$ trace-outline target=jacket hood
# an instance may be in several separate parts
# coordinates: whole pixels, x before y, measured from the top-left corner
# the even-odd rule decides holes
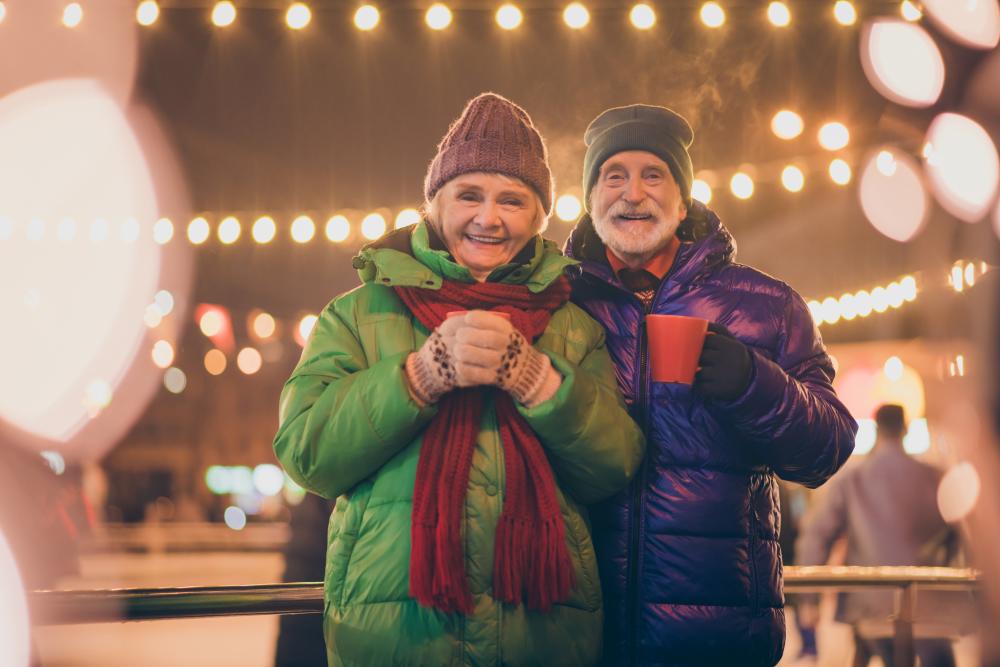
[[[735,240],[716,214],[700,202],[693,200],[687,216],[680,224],[676,233],[681,242],[670,276],[671,281],[683,284],[692,282],[720,265],[734,261],[737,249]],[[573,229],[563,249],[567,256],[580,262],[582,271],[606,282],[617,281],[607,260],[605,246],[597,234],[590,214],[585,214]]]
[[[389,286],[410,286],[439,289],[443,279],[469,283],[475,280],[467,268],[456,263],[427,222],[423,220],[418,224],[396,230],[363,247],[352,263],[363,283],[377,283]],[[514,284],[523,284],[536,293],[545,289],[577,261],[564,256],[555,243],[536,235],[511,263],[498,267],[488,276],[487,281]]]

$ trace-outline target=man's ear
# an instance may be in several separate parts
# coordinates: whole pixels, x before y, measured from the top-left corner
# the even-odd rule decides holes
[[[679,220],[683,220],[687,218],[688,212],[688,208],[685,202],[681,199],[678,206]]]

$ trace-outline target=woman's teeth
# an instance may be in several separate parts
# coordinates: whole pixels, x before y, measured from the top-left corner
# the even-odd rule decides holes
[[[502,243],[506,240],[502,238],[491,237],[485,236],[478,236],[470,234],[466,234],[466,237],[476,242],[481,243],[497,245]]]

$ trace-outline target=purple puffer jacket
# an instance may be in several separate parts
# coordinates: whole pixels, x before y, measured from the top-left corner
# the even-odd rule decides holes
[[[617,368],[617,378],[635,419],[643,426],[648,441],[645,462],[630,487],[591,513],[605,600],[605,663],[610,665],[771,667],[781,658],[785,638],[777,488],[775,476],[816,488],[836,472],[852,453],[857,425],[832,390],[833,368],[804,301],[787,285],[754,269],[734,263],[735,243],[716,215],[696,201],[677,233],[683,241],[673,266],[659,287],[650,312],[696,316],[723,324],[752,351],[753,369],[749,388],[733,403],[705,401],[685,385],[651,383],[648,375],[643,305],[613,274],[588,216],[579,223],[567,243],[567,254],[581,261],[573,280],[574,300],[607,329],[607,345]]]

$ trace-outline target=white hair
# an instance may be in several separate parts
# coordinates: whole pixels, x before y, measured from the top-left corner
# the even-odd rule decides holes
[[[534,222],[536,229],[536,234],[544,233],[547,228],[549,220],[545,206],[535,189],[521,179],[503,174],[491,172],[473,172],[496,176],[509,183],[515,183],[527,187],[536,205],[536,216]],[[427,221],[440,233],[439,219],[440,215],[440,199],[444,186],[441,186],[429,201],[425,200],[422,212]]]

